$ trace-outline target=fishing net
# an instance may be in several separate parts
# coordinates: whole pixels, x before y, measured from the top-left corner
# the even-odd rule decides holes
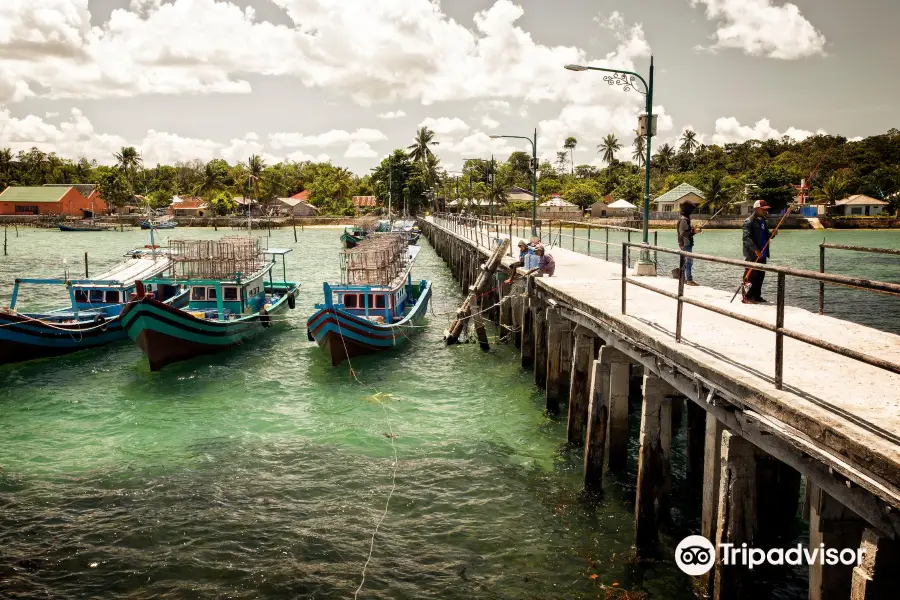
[[[259,238],[241,237],[224,237],[217,240],[171,240],[170,245],[173,277],[181,279],[212,279],[224,281],[235,280],[239,275],[245,278],[261,270],[267,264]]]
[[[409,263],[409,255],[407,244],[402,235],[398,233],[386,233],[384,234],[374,234],[362,241],[355,248],[344,251],[341,256],[342,283],[349,285],[390,285],[404,272]]]

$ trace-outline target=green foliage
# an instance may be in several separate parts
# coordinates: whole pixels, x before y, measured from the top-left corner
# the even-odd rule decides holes
[[[131,186],[122,171],[107,167],[98,167],[94,172],[93,182],[97,185],[100,195],[109,206],[123,206],[129,203],[132,199]]]
[[[754,191],[754,196],[759,199],[764,200],[772,207],[773,211],[780,211],[790,204],[797,191],[793,186],[800,178],[799,173],[777,166],[763,166],[756,171],[751,180],[757,187]]]
[[[232,192],[224,190],[221,190],[207,200],[217,215],[226,215],[237,211],[238,205]]]
[[[604,195],[599,183],[595,180],[577,180],[568,185],[562,195],[563,199],[577,205],[584,210],[588,208],[596,202],[602,199]]]

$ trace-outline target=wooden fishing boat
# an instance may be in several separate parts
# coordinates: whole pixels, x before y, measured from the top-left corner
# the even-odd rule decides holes
[[[325,303],[316,305],[317,311],[307,321],[308,338],[314,340],[330,356],[333,366],[357,356],[385,351],[401,345],[419,329],[418,325],[425,318],[432,291],[431,283],[425,279],[414,283],[411,277],[411,269],[420,248],[408,246],[402,235],[395,233],[373,235],[342,255],[342,284],[323,284]]]
[[[152,277],[162,272],[171,265],[168,256],[136,250],[126,254],[129,258],[114,268],[92,279],[73,280],[68,277],[57,279],[36,279],[20,278],[15,281],[9,308],[0,309],[0,364],[10,363],[62,355],[127,339],[121,324],[121,313],[126,302],[135,290],[135,280]],[[70,306],[44,312],[20,312],[15,309],[22,285],[65,286],[70,297]],[[187,304],[188,292],[178,284],[171,284],[147,289],[166,306],[183,306]],[[40,290],[51,290],[48,286]]]
[[[362,241],[368,234],[368,232],[358,227],[346,227],[341,237],[341,241],[346,249],[352,249]]]
[[[109,225],[103,225],[90,222],[84,223],[76,223],[72,224],[60,223],[59,226],[60,231],[67,232],[88,232],[107,231],[114,230],[116,227]]]
[[[140,223],[140,228],[146,230],[154,229],[159,230],[168,230],[173,229],[177,227],[177,222],[173,219],[169,219],[167,220],[162,220],[155,222],[150,220],[144,221]]]
[[[216,241],[172,241],[173,268],[167,277],[158,277],[143,282],[149,285],[171,285],[177,282],[190,290],[190,299],[187,307],[181,308],[166,305],[138,289],[136,300],[128,303],[122,313],[122,325],[126,335],[136,343],[148,357],[151,370],[156,371],[172,363],[219,352],[241,344],[270,328],[287,310],[294,309],[300,284],[285,281],[275,281],[272,274],[276,256],[281,256],[283,273],[286,277],[285,256],[291,249],[261,249],[258,238],[226,238]]]

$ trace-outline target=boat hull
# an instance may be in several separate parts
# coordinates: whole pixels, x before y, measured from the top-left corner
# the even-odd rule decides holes
[[[70,324],[56,323],[47,318],[41,319],[41,315],[30,315],[16,312],[0,311],[0,364],[16,363],[36,359],[61,356],[125,340],[127,336],[122,327],[121,315],[104,318],[103,323],[93,320],[86,320]],[[190,297],[186,291],[171,300],[174,306],[186,306]]]
[[[297,297],[298,287],[295,285],[284,289],[285,295],[265,314],[256,314],[231,321],[222,322],[199,319],[182,310],[176,309],[146,297],[127,304],[122,313],[122,326],[126,335],[136,343],[148,357],[151,371],[157,371],[173,363],[216,353],[240,345],[268,329],[273,323],[273,318],[289,310],[288,296]]]
[[[308,336],[312,339],[330,356],[333,366],[355,357],[387,351],[402,345],[407,341],[407,337],[418,330],[417,325],[425,318],[432,291],[430,282],[425,282],[425,288],[421,290],[414,306],[403,320],[390,326],[376,323],[334,307],[322,308],[307,320]]]
[[[362,238],[352,235],[348,233],[344,233],[341,237],[341,241],[342,241],[346,249],[350,249],[354,248],[358,245]]]
[[[67,232],[90,232],[107,231],[111,228],[107,227],[93,226],[86,226],[68,225],[60,224],[59,227],[60,231]]]
[[[173,221],[169,221],[152,225],[149,223],[143,221],[140,225],[141,230],[148,230],[152,228],[156,230],[162,230],[173,229],[177,227],[177,223]]]

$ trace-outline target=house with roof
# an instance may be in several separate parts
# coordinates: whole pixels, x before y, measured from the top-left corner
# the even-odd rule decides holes
[[[197,197],[180,197],[176,195],[173,199],[172,205],[169,209],[174,216],[191,217],[202,217],[211,215],[213,211],[208,203],[201,198]]]
[[[379,205],[378,201],[376,196],[353,196],[351,200],[353,206],[357,209],[362,209],[378,207]]]
[[[862,194],[857,194],[836,202],[831,212],[833,214],[845,216],[873,216],[880,215],[886,212],[889,205],[888,202],[870,197]]]
[[[705,201],[705,196],[702,191],[697,188],[686,183],[682,183],[671,190],[657,197],[652,203],[655,211],[665,213],[680,213],[683,204],[688,203],[692,203],[696,208]]]
[[[610,193],[593,204],[588,209],[592,218],[596,218],[608,216],[608,205],[614,202],[614,198]]]
[[[553,194],[550,200],[540,203],[537,209],[537,213],[538,217],[549,218],[572,218],[581,216],[581,210],[578,205],[565,201],[557,194]]]
[[[319,209],[306,201],[296,197],[300,194],[287,198],[276,198],[273,204],[279,214],[287,216],[296,216],[300,217],[309,216],[316,216]]]
[[[65,215],[81,217],[92,211],[101,212],[106,211],[106,204],[97,196],[92,194],[92,199],[83,195],[75,185],[54,185],[50,186],[8,186],[0,195],[0,214],[7,215]]]
[[[530,202],[533,200],[532,191],[517,186],[513,186],[506,189],[507,202]]]

